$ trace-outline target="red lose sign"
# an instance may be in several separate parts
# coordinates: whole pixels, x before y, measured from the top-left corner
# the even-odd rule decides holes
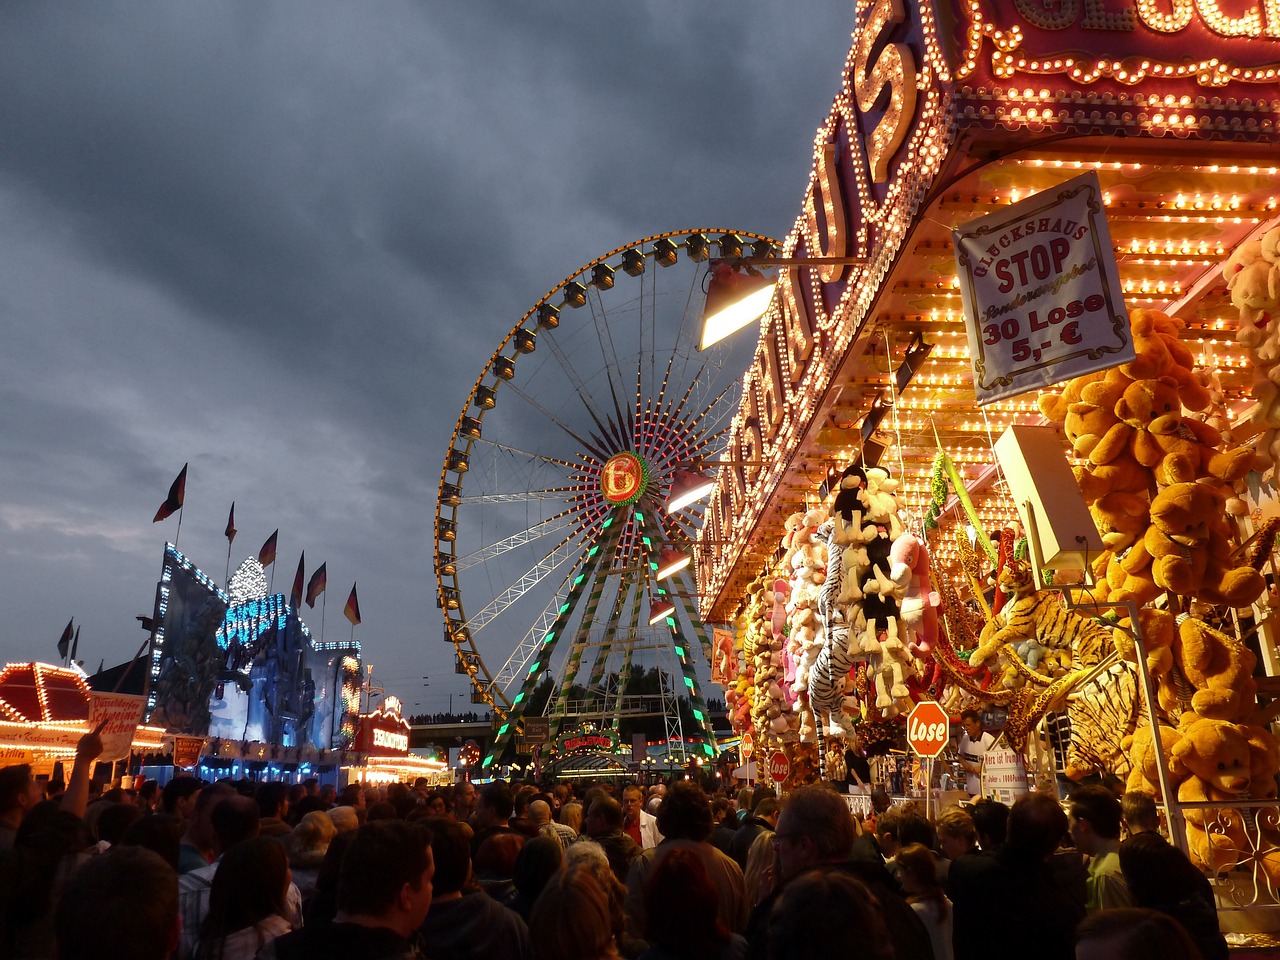
[[[907,741],[913,752],[918,756],[926,758],[937,758],[946,748],[949,741],[949,717],[937,702],[925,701],[916,705],[909,714],[907,722]]]
[[[744,733],[741,740],[739,749],[740,755],[744,760],[750,758],[754,749],[754,743],[750,733]]]
[[[790,765],[788,760],[783,752],[777,751],[770,757],[769,764],[769,772],[771,779],[778,783],[784,782],[790,774]]]

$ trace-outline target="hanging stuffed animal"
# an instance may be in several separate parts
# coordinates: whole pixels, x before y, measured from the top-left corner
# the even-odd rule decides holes
[[[909,651],[917,659],[929,659],[937,636],[939,596],[933,589],[930,578],[928,553],[925,542],[909,531],[894,539],[890,552],[891,567],[890,578],[896,586],[900,602],[900,612],[904,635]]]

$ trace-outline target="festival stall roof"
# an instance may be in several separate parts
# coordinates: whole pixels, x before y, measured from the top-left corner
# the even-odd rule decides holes
[[[0,673],[0,719],[11,722],[26,723],[43,723],[87,720],[89,715],[89,692],[82,674],[73,669],[33,662],[7,664]]]
[[[784,257],[866,255],[866,266],[782,270],[777,295],[765,319],[745,398],[731,431],[728,460],[765,460],[764,468],[723,467],[705,521],[698,568],[704,620],[731,620],[750,582],[777,551],[787,516],[813,502],[823,481],[858,455],[869,413],[883,418],[869,435],[889,447],[881,462],[904,481],[899,493],[918,517],[930,499],[930,470],[939,445],[954,458],[990,530],[1016,519],[1012,502],[999,491],[991,445],[1009,423],[1042,423],[1034,392],[980,407],[975,402],[951,229],[1088,171],[1099,177],[1127,308],[1157,308],[1187,320],[1186,343],[1220,379],[1226,406],[1237,417],[1248,406],[1252,371],[1233,336],[1235,315],[1220,264],[1240,243],[1259,237],[1277,216],[1280,100],[1274,100],[1280,69],[1280,24],[1251,23],[1224,37],[1230,25],[1193,12],[1177,23],[1140,5],[1104,25],[1074,22],[1092,16],[1067,3],[1034,23],[1012,5],[959,1],[908,8],[903,22],[891,22],[883,4],[861,3],[843,88],[815,141],[815,164],[802,214],[787,241]],[[909,348],[920,339],[933,347],[899,395],[892,381]],[[874,65],[882,87],[858,89]],[[734,543],[724,551],[709,541]]]

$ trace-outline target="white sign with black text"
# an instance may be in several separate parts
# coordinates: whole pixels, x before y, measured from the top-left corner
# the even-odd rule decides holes
[[[952,230],[978,404],[986,404],[1132,360],[1135,354],[1105,212],[1102,189],[1095,173],[1089,172]]]

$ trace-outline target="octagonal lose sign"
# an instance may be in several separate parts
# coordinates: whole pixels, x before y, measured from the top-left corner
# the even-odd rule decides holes
[[[937,758],[946,748],[949,741],[949,717],[936,701],[924,701],[917,704],[911,711],[907,720],[907,737],[908,745],[917,756],[928,758]]]

